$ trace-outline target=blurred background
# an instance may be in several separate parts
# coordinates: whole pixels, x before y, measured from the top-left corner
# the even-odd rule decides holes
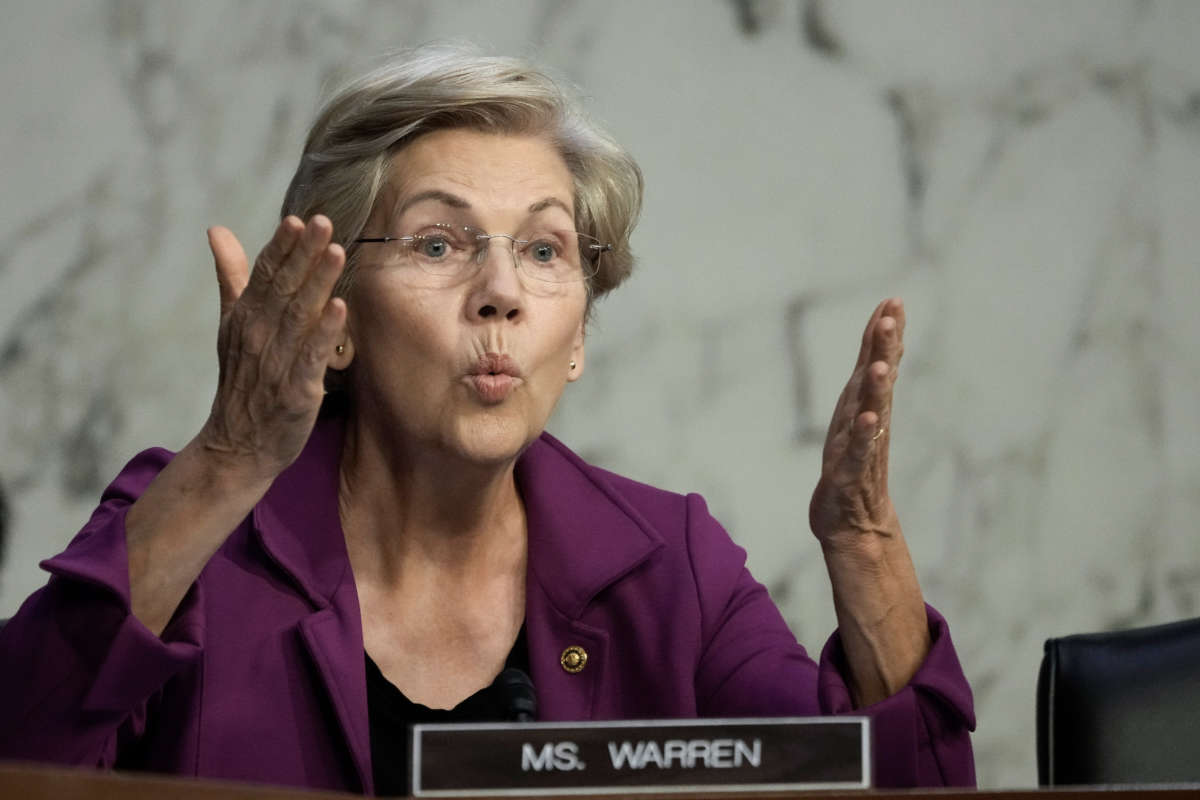
[[[892,489],[929,601],[946,614],[976,698],[978,776],[988,788],[1035,784],[1034,685],[1045,637],[1149,624],[1200,614],[1200,268],[1200,4],[1183,0],[912,0],[607,1],[205,2],[6,0],[0,50],[0,386],[0,489],[2,618],[45,580],[36,562],[60,550],[85,520],[105,484],[135,452],[152,444],[180,448],[204,422],[215,384],[216,288],[203,231],[216,222],[232,227],[252,253],[267,238],[323,88],[385,50],[435,39],[468,38],[498,52],[533,56],[582,88],[590,109],[642,163],[648,185],[634,278],[597,308],[584,380],[569,387],[550,429],[592,462],[666,488],[703,493],[814,656],[835,624],[823,563],[805,522],[826,422],[856,356],[861,327],[880,298],[902,295],[910,320],[893,424]]]

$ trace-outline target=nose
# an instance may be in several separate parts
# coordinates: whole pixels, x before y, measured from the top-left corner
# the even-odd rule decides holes
[[[501,318],[512,321],[518,320],[522,312],[523,295],[514,237],[499,234],[490,236],[483,242],[477,257],[481,261],[469,302],[468,310],[474,320],[487,320]]]

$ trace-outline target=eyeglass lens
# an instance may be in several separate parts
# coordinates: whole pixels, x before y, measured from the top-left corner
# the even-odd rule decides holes
[[[494,238],[504,240],[501,244],[512,251],[515,266],[530,277],[549,282],[562,283],[584,280],[595,274],[598,268],[601,249],[593,238],[573,231],[553,230],[537,230],[517,235],[489,234],[469,226],[437,224],[398,240],[410,258],[424,271],[443,276],[460,275],[483,264]]]

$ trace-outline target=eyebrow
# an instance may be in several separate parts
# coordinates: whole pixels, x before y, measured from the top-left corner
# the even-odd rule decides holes
[[[470,205],[466,200],[456,195],[440,190],[427,190],[418,193],[405,200],[398,210],[397,216],[401,215],[412,206],[425,201],[434,200],[455,208],[469,209]]]
[[[419,192],[406,199],[397,211],[397,216],[401,215],[411,207],[419,203],[433,200],[457,209],[470,209],[471,205],[468,201],[461,197],[445,191],[433,189]],[[573,216],[571,209],[562,201],[556,197],[550,196],[533,203],[527,208],[528,213],[537,213],[552,207],[558,207]]]
[[[573,217],[573,212],[567,205],[557,198],[551,196],[531,204],[528,209],[529,213],[537,213],[551,207],[558,207]]]

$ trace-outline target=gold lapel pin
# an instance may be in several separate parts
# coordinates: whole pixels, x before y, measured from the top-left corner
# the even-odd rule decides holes
[[[574,674],[581,672],[584,668],[587,662],[588,658],[587,652],[581,646],[573,645],[566,648],[562,653],[560,660],[561,665],[566,672]]]

